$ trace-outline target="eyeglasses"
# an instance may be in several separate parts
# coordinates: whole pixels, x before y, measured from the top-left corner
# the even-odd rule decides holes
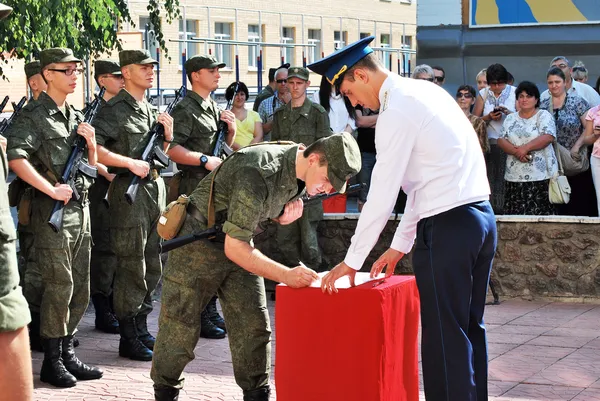
[[[61,72],[65,74],[67,76],[71,76],[74,74],[77,76],[82,74],[83,73],[83,69],[57,69],[49,68],[48,70],[52,71]]]
[[[493,85],[495,86],[505,84],[507,83],[504,81],[491,81],[493,82],[489,82],[487,83],[491,86]]]
[[[435,81],[438,82],[443,82],[445,78],[444,76],[435,76]]]
[[[434,78],[433,78],[418,77],[415,79],[420,80],[425,80],[430,82],[434,82]]]
[[[275,81],[278,83],[279,84],[287,83],[287,79],[280,79]]]
[[[469,93],[461,93],[463,92],[456,94],[456,98],[462,98],[471,99],[474,97]]]

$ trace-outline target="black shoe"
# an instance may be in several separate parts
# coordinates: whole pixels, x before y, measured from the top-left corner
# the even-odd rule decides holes
[[[73,338],[73,345],[75,348],[79,347],[80,343],[79,339],[75,338]]]
[[[201,314],[201,326],[200,337],[210,339],[221,339],[225,338],[226,334],[223,330],[213,324],[209,317],[208,313],[205,309]]]
[[[119,320],[120,332],[119,355],[133,360],[144,361],[152,361],[153,352],[142,343],[138,337],[134,318],[125,319]]]
[[[95,328],[103,332],[111,334],[115,334],[119,333],[119,325],[117,320],[110,306],[109,298],[101,294],[94,294],[92,297],[92,301],[94,305],[95,311]]]
[[[89,366],[83,363],[76,357],[73,342],[73,336],[67,336],[62,338],[62,357],[65,368],[78,380],[89,380],[100,379],[103,375],[103,371],[97,367]]]
[[[48,383],[56,387],[66,388],[76,386],[77,380],[66,368],[63,363],[62,354],[62,338],[43,339],[44,357],[40,374],[40,380],[43,382]]]
[[[225,332],[227,332],[225,322],[223,318],[220,315],[217,310],[216,304],[217,298],[215,295],[210,301],[205,309],[208,313],[210,321],[216,326]]]
[[[248,391],[244,391],[244,396],[243,400],[246,401],[269,401],[270,391],[270,389],[268,385],[257,389]]]
[[[162,386],[158,386],[154,386],[155,401],[178,401],[179,395],[180,390],[172,387]]]
[[[31,311],[31,321],[29,324],[29,333],[30,347],[31,351],[43,352],[43,344],[42,340],[40,336],[40,314],[36,312]]]
[[[156,341],[155,337],[150,334],[148,330],[147,323],[147,315],[142,315],[138,314],[135,318],[135,322],[138,338],[148,349],[153,350]]]

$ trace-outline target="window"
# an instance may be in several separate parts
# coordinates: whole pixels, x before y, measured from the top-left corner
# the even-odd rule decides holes
[[[185,20],[185,32],[184,29],[184,22],[181,18],[179,21],[179,39],[183,40],[184,39],[190,40],[191,39],[198,36],[197,29],[197,21],[191,20]],[[186,52],[186,58],[188,59],[194,56],[198,53],[198,43],[188,42],[189,43],[179,42],[179,57],[183,52],[185,48]]]
[[[215,57],[220,61],[226,64],[226,68],[232,68],[232,45],[220,43],[216,43],[215,46]],[[231,38],[231,24],[227,23],[215,23],[215,39],[230,40]]]
[[[248,45],[248,66],[251,68],[257,68],[257,60],[259,53],[258,46],[254,45]],[[260,40],[259,29],[259,25],[248,25],[248,42],[259,42]]]
[[[381,34],[380,37],[380,47],[384,48],[388,48],[391,47],[390,44],[390,35],[388,34]],[[387,51],[382,51],[382,61],[384,65],[387,69],[391,69],[391,62],[390,57],[391,53]]]
[[[402,47],[407,49],[411,49],[412,47],[412,37],[410,36],[404,36],[403,45]]]
[[[340,36],[340,31],[334,31],[334,49],[337,50],[342,48],[346,45],[348,37],[348,35],[347,31],[343,31],[341,35]]]
[[[321,29],[308,29],[308,43],[316,46],[308,48],[307,55],[307,59],[308,63],[312,63],[321,59],[322,50],[321,45]]]
[[[370,33],[366,32],[361,32],[360,35],[360,39],[363,39],[371,35]]]
[[[142,32],[143,48],[148,50],[153,58],[156,58],[158,44],[155,39],[154,32],[154,28],[150,21],[149,17],[139,17],[139,31]],[[145,43],[148,41],[150,43]]]
[[[281,43],[294,43],[294,27],[283,27],[282,34]],[[284,63],[290,63],[291,65],[295,65],[294,59],[295,51],[295,47],[285,47],[284,50]]]

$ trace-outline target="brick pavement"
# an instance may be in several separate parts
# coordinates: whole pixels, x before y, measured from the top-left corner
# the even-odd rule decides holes
[[[490,358],[489,381],[490,400],[500,401],[557,400],[588,401],[600,401],[600,306],[591,304],[555,303],[539,301],[507,300],[496,306],[487,306],[485,317],[489,331],[489,354]],[[78,356],[84,361],[101,366],[105,371],[104,379],[81,383],[71,389],[54,389],[39,381],[39,372],[42,357],[41,353],[33,353],[33,367],[35,374],[35,400],[69,401],[130,400],[152,400],[152,383],[149,377],[150,363],[132,361],[118,357],[118,336],[97,332],[93,326],[93,311],[88,311],[81,325],[78,335],[82,343],[78,350]],[[196,359],[187,367],[185,389],[180,400],[220,400],[225,401],[242,400],[241,390],[235,384],[227,341],[201,339],[196,349]],[[150,327],[156,331],[159,304],[149,320]],[[273,323],[274,303],[270,302],[269,307]]]

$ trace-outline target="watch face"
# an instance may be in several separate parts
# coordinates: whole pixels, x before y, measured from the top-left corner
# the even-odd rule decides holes
[[[206,155],[202,155],[200,158],[201,164],[203,165],[207,163],[208,161],[208,157]]]

